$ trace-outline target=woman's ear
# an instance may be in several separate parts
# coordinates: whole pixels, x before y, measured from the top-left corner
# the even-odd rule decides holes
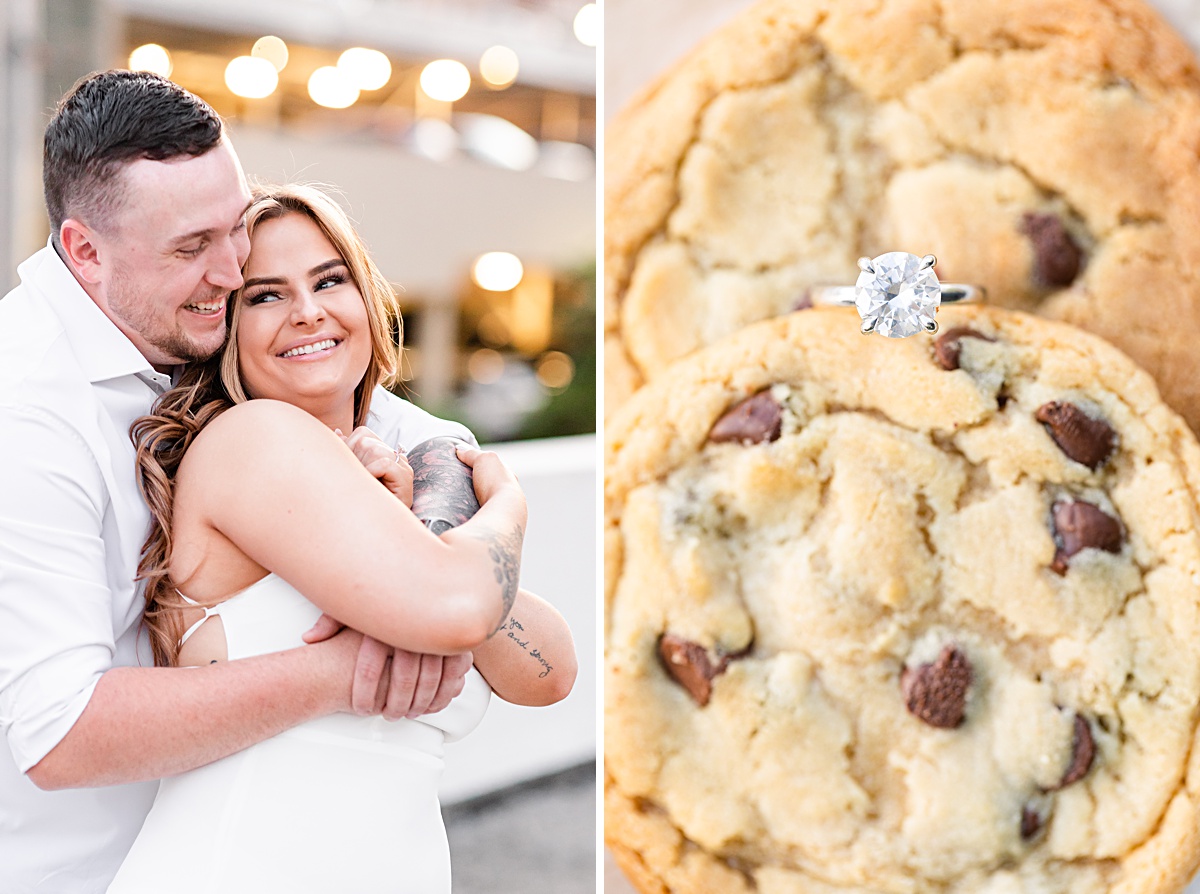
[[[77,275],[88,284],[98,284],[103,277],[102,264],[97,235],[89,226],[74,218],[68,218],[60,225],[59,238],[64,258]]]

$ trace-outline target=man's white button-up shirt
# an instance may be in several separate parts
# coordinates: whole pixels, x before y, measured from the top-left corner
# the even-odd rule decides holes
[[[153,666],[141,619],[144,598],[133,578],[150,517],[138,491],[129,427],[170,383],[99,310],[49,245],[18,267],[21,283],[0,302],[0,730],[9,748],[0,748],[0,890],[7,894],[87,894],[104,891],[140,828],[157,787],[154,782],[81,790],[42,792],[24,774],[63,738],[82,713],[102,673],[115,666]],[[408,447],[436,434],[471,438],[465,427],[437,419],[379,388],[373,396],[371,426],[386,440]]]
[[[50,246],[19,266],[20,285],[0,302],[0,726],[9,748],[0,752],[0,880],[3,891],[103,891],[140,826],[157,786],[153,782],[91,790],[42,792],[24,774],[63,738],[82,713],[102,673],[115,666],[154,665],[138,627],[143,605],[133,578],[150,517],[136,487],[134,455],[128,432],[131,422],[148,411],[157,393],[151,383],[170,385],[96,306]]]

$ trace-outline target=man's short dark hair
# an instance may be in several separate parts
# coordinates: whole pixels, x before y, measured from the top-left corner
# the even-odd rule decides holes
[[[217,145],[224,131],[221,119],[206,102],[163,77],[144,71],[110,70],[86,76],[62,99],[45,131],[43,169],[44,194],[52,235],[57,246],[62,222],[72,216],[102,230],[110,224],[112,212],[123,204],[124,188],[120,173],[120,166],[139,159],[164,160],[177,157],[202,155]]]

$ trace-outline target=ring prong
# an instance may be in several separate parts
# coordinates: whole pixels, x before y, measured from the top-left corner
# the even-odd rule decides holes
[[[924,324],[925,331],[931,334],[938,332],[939,326],[937,320],[933,319]]]
[[[873,332],[875,325],[875,321],[871,320],[864,320],[860,330],[863,335],[871,334]]]
[[[862,272],[874,273],[872,265],[872,259],[867,257],[862,257],[857,260],[857,265]]]
[[[934,267],[936,264],[937,260],[935,256],[930,254],[923,257],[921,261],[921,269],[928,269]]]

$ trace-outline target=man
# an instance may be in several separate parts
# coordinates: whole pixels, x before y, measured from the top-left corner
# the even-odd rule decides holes
[[[215,354],[225,339],[225,307],[250,249],[243,220],[251,195],[219,117],[203,101],[157,75],[112,70],[85,78],[60,104],[45,136],[44,181],[51,243],[20,266],[21,284],[0,303],[0,709],[8,751],[0,750],[0,892],[104,892],[139,828],[156,790],[154,780],[211,762],[312,718],[336,711],[380,712],[391,718],[442,706],[458,691],[470,658],[442,659],[396,653],[324,619],[311,645],[272,655],[200,668],[154,668],[140,623],[143,604],[134,576],[149,517],[137,491],[129,426],[167,386],[174,367]],[[386,438],[400,423],[423,436],[466,433],[382,392],[373,401],[373,421]]]

